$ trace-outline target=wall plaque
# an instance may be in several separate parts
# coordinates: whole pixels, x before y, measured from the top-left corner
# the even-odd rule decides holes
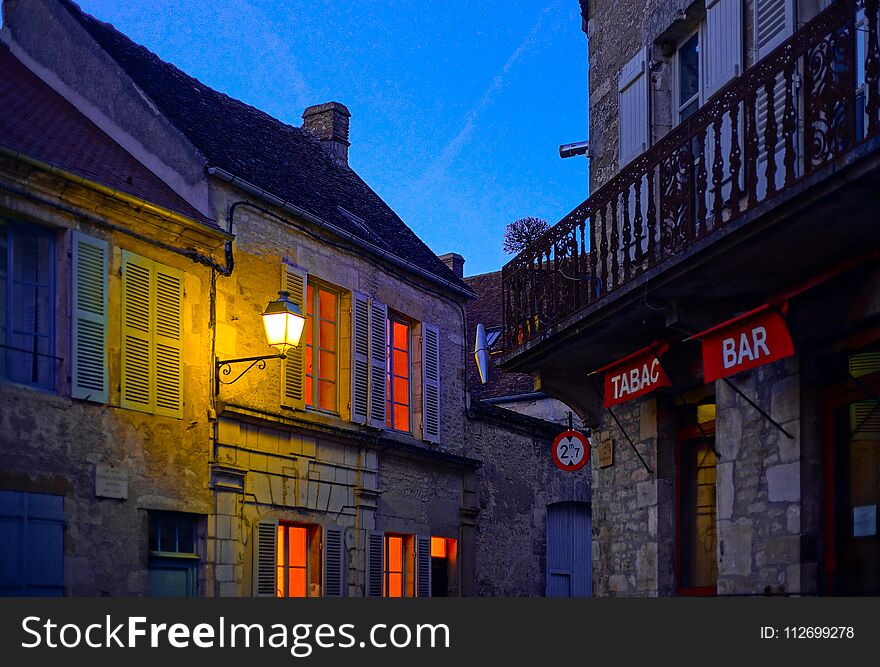
[[[95,495],[99,497],[123,499],[127,499],[128,495],[128,474],[125,470],[114,468],[105,464],[96,464],[95,471]]]
[[[598,462],[600,468],[605,468],[613,465],[613,459],[614,441],[610,439],[601,442],[598,447]]]

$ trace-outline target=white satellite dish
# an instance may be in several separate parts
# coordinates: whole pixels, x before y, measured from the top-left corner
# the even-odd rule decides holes
[[[474,356],[477,368],[479,372],[482,384],[486,384],[488,380],[489,372],[490,355],[485,330],[483,324],[477,324]]]

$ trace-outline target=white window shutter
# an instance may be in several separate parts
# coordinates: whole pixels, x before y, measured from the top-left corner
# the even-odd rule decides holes
[[[72,350],[71,387],[71,397],[107,404],[109,399],[108,384],[108,358],[107,345],[108,311],[108,267],[109,247],[106,241],[88,236],[80,232],[74,232],[72,247],[72,319],[71,346]]]
[[[337,527],[325,527],[323,535],[323,575],[324,579],[323,590],[324,597],[344,597],[346,588],[344,561],[345,561],[343,530]]]
[[[155,414],[180,418],[182,414],[182,356],[183,272],[154,262],[155,277],[154,343],[153,350],[155,369]]]
[[[298,346],[287,351],[286,358],[283,362],[282,395],[281,404],[294,409],[304,410],[308,399],[305,394],[306,362],[305,361],[306,347],[304,337]],[[290,300],[301,307],[303,315],[307,316],[307,273],[297,268],[284,265],[282,279],[282,289],[288,292]]]
[[[755,20],[755,47],[757,59],[761,59],[767,55],[794,32],[795,19],[794,4],[793,0],[755,0],[755,8],[754,12]]]
[[[423,407],[423,440],[437,444],[440,440],[441,401],[440,396],[440,333],[437,327],[423,322],[422,331]]]
[[[431,536],[416,536],[416,589],[418,597],[430,597],[432,588],[431,573]]]
[[[618,78],[619,98],[619,166],[623,167],[647,149],[649,132],[648,103],[647,48],[643,48],[635,57],[620,70]]]
[[[369,300],[366,295],[356,292],[352,293],[352,371],[351,420],[359,424],[366,424],[368,418],[370,371],[370,348],[369,343],[370,329],[369,325],[370,313]]]
[[[743,71],[743,17],[742,10],[743,0],[706,0],[706,27],[701,49],[704,78],[704,95],[706,100]]]
[[[370,372],[370,389],[369,412],[370,425],[376,428],[386,428],[387,397],[387,307],[375,298],[370,301],[370,340],[369,350]]]
[[[278,520],[272,521],[261,521],[254,527],[254,547],[253,574],[254,580],[253,591],[255,597],[277,597],[277,543]]]
[[[367,539],[366,592],[366,597],[383,597],[384,562],[384,534],[376,532],[369,532]]]
[[[155,365],[152,351],[154,300],[152,261],[123,250],[122,257],[122,349],[121,406],[130,409],[151,412],[154,405]]]

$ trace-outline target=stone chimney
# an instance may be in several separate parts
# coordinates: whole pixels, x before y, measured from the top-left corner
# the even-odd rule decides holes
[[[449,268],[459,279],[463,278],[463,268],[465,260],[462,256],[456,253],[448,253],[438,256],[440,260],[449,267]]]
[[[307,107],[303,113],[303,128],[309,131],[320,140],[327,153],[334,159],[344,164],[348,165],[349,131],[349,119],[351,114],[344,104],[336,102],[329,102],[323,104]]]

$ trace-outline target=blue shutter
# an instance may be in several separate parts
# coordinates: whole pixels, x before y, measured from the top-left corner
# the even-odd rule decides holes
[[[61,596],[64,592],[64,520],[63,497],[56,495],[0,491],[0,596]]]

